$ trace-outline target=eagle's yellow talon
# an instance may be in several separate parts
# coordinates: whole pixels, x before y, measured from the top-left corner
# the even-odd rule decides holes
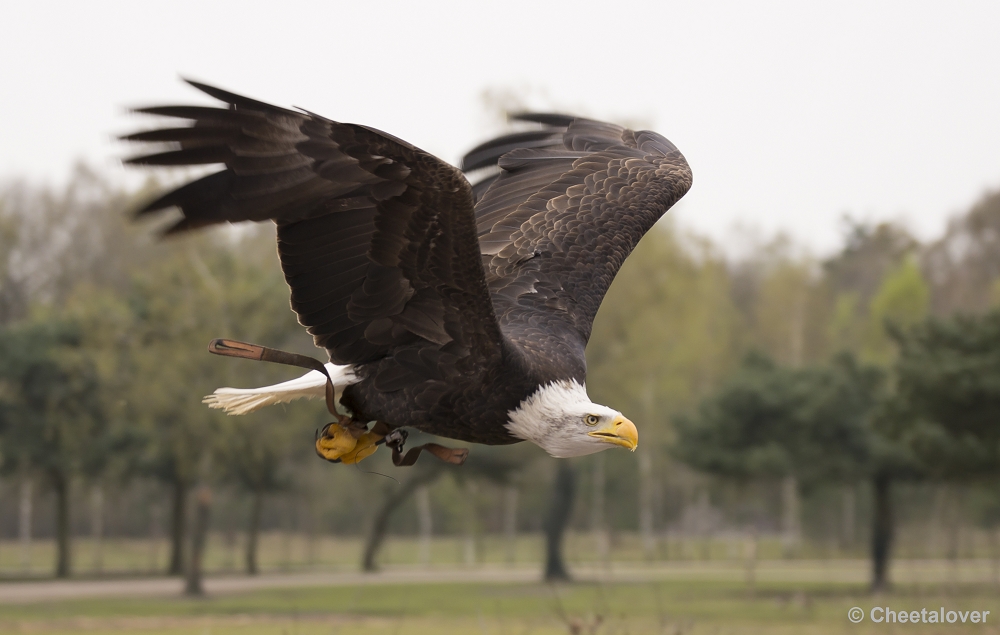
[[[358,427],[353,430],[338,423],[331,423],[323,430],[323,434],[316,440],[316,451],[325,459],[331,461],[339,460],[346,464],[354,464],[373,454],[377,448],[377,443],[384,436],[367,431],[359,436],[354,436],[359,432]]]
[[[384,437],[370,432],[366,432],[357,440],[356,447],[351,451],[340,457],[343,464],[354,464],[373,454],[378,449],[376,443]]]
[[[331,461],[341,459],[345,455],[353,451],[358,444],[358,440],[349,430],[342,426],[334,423],[325,428],[322,435],[316,441],[316,451],[324,458]]]

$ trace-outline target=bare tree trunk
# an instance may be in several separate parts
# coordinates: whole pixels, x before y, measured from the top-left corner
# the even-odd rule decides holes
[[[470,567],[475,565],[477,560],[476,545],[476,538],[478,531],[478,522],[476,506],[476,501],[478,492],[478,488],[475,482],[467,479],[465,484],[466,496],[466,515],[464,543],[464,559],[465,565]]]
[[[235,570],[236,566],[237,536],[235,529],[231,526],[227,526],[223,534],[225,550],[225,559],[223,563],[223,569],[227,572],[231,572]]]
[[[70,485],[68,475],[59,469],[54,469],[50,473],[55,494],[56,506],[56,539],[57,547],[55,569],[55,577],[60,578],[69,578],[71,569],[70,536],[71,529],[70,520]]]
[[[931,517],[927,524],[927,538],[925,550],[927,558],[940,558],[942,548],[946,541],[944,536],[945,532],[944,520],[948,513],[949,492],[946,485],[936,485],[934,489],[934,497]]]
[[[894,531],[893,514],[890,495],[890,488],[891,482],[889,476],[883,473],[878,473],[873,480],[874,508],[873,519],[872,552],[873,571],[871,588],[875,594],[888,590],[888,567]]]
[[[429,489],[427,485],[420,485],[415,491],[418,516],[418,523],[420,535],[418,557],[420,564],[426,567],[430,565],[433,528],[433,520],[431,506]]]
[[[713,537],[714,529],[712,517],[712,509],[709,490],[706,488],[700,491],[697,509],[698,509],[698,529],[697,533],[701,546],[701,558],[706,561],[711,560],[711,548]]]
[[[955,486],[951,486],[948,493],[947,534],[947,554],[949,565],[949,583],[954,586],[959,583],[959,562],[961,542],[962,520],[962,500],[964,496],[964,489]]]
[[[576,480],[575,471],[571,463],[566,460],[559,460],[547,516],[544,523],[544,529],[546,541],[546,559],[544,573],[545,580],[568,580],[570,577],[564,561],[562,550],[564,534],[569,524],[576,490]]]
[[[171,549],[170,562],[167,570],[168,575],[181,575],[184,567],[184,550],[186,519],[187,495],[187,484],[179,478],[173,482],[173,492],[171,526]]]
[[[513,566],[516,561],[518,501],[519,495],[518,489],[514,484],[509,484],[505,487],[504,494],[504,521],[503,521],[505,540],[505,553],[506,561],[509,566]]]
[[[782,482],[782,490],[783,516],[782,520],[783,538],[783,545],[786,557],[790,557],[797,552],[801,542],[801,535],[799,493],[797,478],[793,475],[787,475]]]
[[[994,586],[1000,586],[1000,552],[998,552],[997,530],[997,526],[989,526],[986,530],[991,562],[991,578]]]
[[[947,512],[945,516],[947,519],[947,540],[946,555],[952,568],[956,567],[959,554],[959,538],[960,528],[956,488],[952,487],[948,493],[947,504]]]
[[[320,561],[320,544],[318,526],[318,520],[316,516],[315,504],[312,492],[308,492],[305,502],[305,515],[307,536],[306,537],[306,557],[307,565],[310,569],[316,566]]]
[[[856,498],[854,485],[846,485],[843,490],[842,495],[841,538],[841,545],[842,549],[850,549],[854,544],[854,538],[856,519]]]
[[[377,555],[384,541],[389,521],[393,512],[419,487],[432,482],[443,473],[440,467],[435,466],[420,471],[390,492],[375,515],[362,556],[362,571],[377,571]]]
[[[639,450],[639,485],[638,490],[639,502],[639,527],[644,557],[649,561],[654,560],[656,553],[656,544],[654,531],[653,496],[653,482],[652,457],[649,451],[650,445],[648,441]],[[643,397],[646,421],[654,421],[657,415],[655,407],[655,380],[653,375],[648,375]]]
[[[91,494],[91,539],[93,543],[93,555],[92,568],[95,572],[99,573],[103,572],[103,527],[104,505],[104,494],[103,489],[100,484],[94,484]]]
[[[758,554],[758,537],[756,528],[754,528],[746,541],[745,549],[746,569],[746,580],[749,592],[751,596],[755,593],[756,570]]]
[[[291,569],[292,559],[292,540],[294,527],[293,522],[293,513],[295,502],[294,498],[286,495],[284,506],[286,510],[283,521],[281,525],[282,533],[282,562],[281,566],[282,570],[287,571]]]
[[[150,572],[156,571],[159,567],[159,555],[160,543],[162,535],[161,529],[162,513],[162,506],[158,503],[154,503],[150,510],[149,545],[149,551],[148,555],[149,563],[148,568]]]
[[[591,521],[591,529],[595,542],[595,552],[598,557],[598,561],[605,567],[609,566],[609,540],[605,517],[605,492],[606,486],[605,463],[605,453],[600,453],[595,456],[593,470]]]
[[[643,553],[647,561],[654,559],[656,554],[656,544],[653,523],[652,468],[652,459],[648,450],[640,449],[638,458],[640,475],[639,484],[639,523]]]
[[[259,530],[263,504],[263,492],[259,490],[252,491],[252,499],[251,510],[248,524],[246,550],[245,557],[245,565],[247,575],[257,575],[259,571],[258,555]]]
[[[211,491],[206,485],[201,485],[196,492],[196,500],[194,524],[191,539],[190,559],[186,573],[185,594],[192,596],[199,596],[204,595],[203,581],[203,563],[209,525],[212,498]]]
[[[23,575],[31,572],[32,531],[33,501],[33,482],[30,478],[26,478],[21,482],[20,491],[19,520],[20,564]]]

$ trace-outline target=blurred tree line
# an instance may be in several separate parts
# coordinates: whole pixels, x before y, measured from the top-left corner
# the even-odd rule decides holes
[[[315,355],[310,339],[290,312],[269,226],[226,227],[161,242],[150,228],[127,223],[128,212],[160,186],[125,192],[83,167],[64,189],[9,182],[0,191],[0,538],[56,537],[56,575],[72,573],[72,536],[166,536],[169,540],[168,573],[180,574],[199,553],[190,528],[204,526],[242,544],[245,571],[258,572],[258,536],[269,530],[367,536],[363,566],[376,568],[379,549],[388,533],[465,535],[468,561],[475,561],[478,536],[543,531],[549,535],[548,576],[567,575],[558,547],[566,529],[592,534],[595,559],[607,561],[624,533],[636,532],[646,559],[690,557],[671,551],[671,537],[736,533],[747,538],[747,557],[756,557],[758,535],[780,535],[787,557],[809,552],[808,544],[836,544],[841,553],[862,553],[861,527],[870,534],[874,586],[886,585],[888,561],[902,524],[978,528],[995,538],[1000,506],[996,486],[1000,437],[993,424],[1000,396],[1000,249],[1000,194],[987,195],[935,242],[923,245],[898,225],[845,222],[844,247],[826,260],[811,258],[782,236],[755,246],[747,256],[733,260],[709,241],[661,221],[628,260],[602,306],[588,351],[590,396],[628,414],[643,432],[637,455],[612,451],[572,461],[554,462],[534,447],[473,448],[470,462],[460,470],[422,463],[409,471],[394,469],[383,451],[355,470],[313,457],[313,433],[328,418],[321,403],[300,403],[230,418],[199,403],[218,386],[259,386],[289,379],[290,369],[212,357],[204,349],[210,338],[223,336]]]

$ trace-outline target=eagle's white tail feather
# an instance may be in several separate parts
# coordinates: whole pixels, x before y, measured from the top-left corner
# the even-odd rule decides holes
[[[301,377],[274,385],[251,389],[242,389],[226,387],[217,389],[214,393],[203,398],[203,402],[211,408],[220,409],[231,415],[240,415],[249,413],[268,405],[286,403],[301,398],[324,398],[325,392],[326,376],[318,371],[310,371]],[[326,366],[335,387],[338,399],[344,387],[357,381],[351,366],[339,366],[328,362]]]

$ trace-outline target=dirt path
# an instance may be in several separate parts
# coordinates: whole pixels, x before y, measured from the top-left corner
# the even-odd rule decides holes
[[[522,583],[539,581],[540,571],[537,567],[510,568],[499,566],[488,566],[474,569],[458,568],[389,568],[378,573],[345,572],[265,574],[253,577],[242,576],[208,577],[205,582],[206,591],[215,596],[263,589],[320,586],[346,586],[435,583]],[[184,582],[178,578],[139,578],[132,579],[0,582],[0,605],[101,597],[167,597],[181,595]],[[646,582],[662,580],[714,580],[743,581],[747,572],[740,562],[719,562],[673,561],[650,566],[616,565],[610,569],[573,567],[574,578],[581,581]],[[868,566],[865,560],[800,561],[764,561],[757,563],[756,576],[757,581],[812,582],[828,581],[864,583],[868,576]],[[896,574],[902,579],[942,579],[945,570],[939,561],[906,561],[895,564]],[[963,581],[989,580],[990,570],[988,561],[965,561],[963,565]]]
[[[317,586],[353,586],[379,584],[415,584],[431,582],[517,582],[537,580],[537,569],[503,569],[445,570],[424,569],[420,570],[400,570],[375,573],[346,572],[342,573],[315,573],[267,574],[250,577],[210,577],[205,579],[205,591],[210,594],[225,594],[245,592],[260,589]],[[142,578],[138,579],[46,581],[0,583],[0,604],[10,604],[80,598],[162,596],[180,595],[184,584],[181,578]]]

